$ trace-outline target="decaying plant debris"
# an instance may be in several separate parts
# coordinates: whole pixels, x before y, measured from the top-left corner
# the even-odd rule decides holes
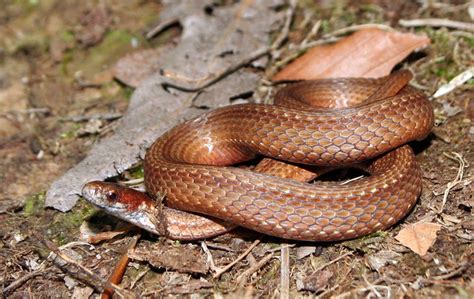
[[[229,28],[239,28],[239,17],[246,19],[245,8],[260,1],[205,3],[179,7],[168,1],[166,8],[154,2],[112,1],[96,6],[92,2],[79,5],[73,1],[29,2],[8,4],[0,13],[0,62],[0,117],[1,187],[0,216],[2,221],[0,251],[3,292],[5,296],[27,296],[90,297],[108,288],[115,291],[116,296],[161,296],[199,293],[203,294],[270,297],[277,296],[318,295],[325,298],[368,297],[472,297],[474,292],[472,267],[473,257],[472,233],[474,229],[472,167],[474,160],[472,150],[474,109],[472,79],[456,85],[450,92],[432,99],[437,123],[429,139],[414,145],[424,172],[424,189],[416,207],[402,223],[387,231],[350,241],[325,244],[285,242],[242,229],[210,240],[187,243],[169,241],[144,233],[133,251],[123,281],[118,285],[108,282],[109,276],[136,233],[131,231],[93,245],[80,240],[85,226],[92,235],[98,230],[126,229],[126,225],[80,201],[68,214],[44,208],[45,193],[52,182],[82,160],[93,145],[111,136],[127,120],[117,120],[138,103],[127,101],[133,90],[113,80],[115,63],[125,56],[144,49],[152,62],[156,58],[152,48],[163,49],[170,58],[187,27],[179,22],[192,22],[191,13],[200,14],[204,21],[228,12]],[[334,42],[357,30],[372,28],[409,32],[429,37],[432,45],[404,60],[400,66],[411,70],[416,77],[411,83],[431,95],[460,74],[472,72],[474,37],[471,31],[473,3],[372,1],[368,4],[317,1],[313,3],[276,1],[262,9],[268,9],[268,28],[259,28],[260,39],[249,52],[236,53],[222,46],[226,43],[217,38],[209,47],[217,51],[225,65],[214,65],[214,75],[247,59],[254,58],[253,62],[227,78],[239,81],[243,90],[224,80],[194,92],[185,92],[170,87],[170,95],[184,97],[180,110],[186,115],[175,116],[148,136],[151,140],[169,127],[210,107],[251,100],[268,101],[276,88],[269,81],[282,67],[312,46]],[[142,169],[109,155],[110,168],[98,177],[121,174],[120,181],[141,178]],[[426,228],[429,223],[429,245],[426,252],[415,253],[408,244],[396,237],[405,230],[418,237],[418,227]],[[184,76],[188,80],[171,82],[190,89],[207,85],[204,76]],[[171,64],[164,68],[150,66],[150,72],[161,71],[165,76],[186,75],[175,65]],[[147,93],[147,99],[153,99],[153,93],[143,91],[146,85],[161,92],[161,86],[152,86],[154,78],[140,84],[132,99]],[[156,18],[165,9],[173,10],[167,17]],[[154,98],[156,105],[166,105],[163,98]],[[417,27],[407,27],[410,20],[416,20]],[[221,89],[229,90],[229,95],[222,98]],[[156,251],[169,258],[152,257]],[[135,86],[138,81],[120,80]],[[284,27],[289,16],[292,26]],[[433,22],[445,18],[453,22]],[[109,149],[117,154],[123,149]]]

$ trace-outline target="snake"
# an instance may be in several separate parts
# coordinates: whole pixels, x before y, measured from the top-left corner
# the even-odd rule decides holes
[[[176,240],[192,240],[213,237],[239,226],[272,236],[285,239],[317,242],[347,240],[389,228],[406,216],[416,203],[422,188],[422,173],[409,142],[426,138],[433,126],[434,116],[430,102],[423,92],[409,85],[412,74],[405,69],[380,78],[344,78],[309,80],[289,84],[276,92],[273,105],[253,103],[231,105],[215,109],[180,124],[163,134],[147,149],[143,163],[146,194],[112,182],[93,181],[84,185],[82,194],[85,199],[107,212],[154,233]],[[368,175],[342,184],[338,181],[319,181],[314,179],[327,171],[345,167],[362,169]],[[245,164],[260,157],[266,157],[256,168]],[[300,171],[305,173],[301,178],[297,175]]]

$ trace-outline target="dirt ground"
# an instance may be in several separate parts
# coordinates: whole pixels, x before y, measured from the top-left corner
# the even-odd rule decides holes
[[[133,89],[114,80],[111,71],[114,64],[127,53],[175,42],[180,33],[179,27],[171,27],[148,41],[143,35],[159,22],[160,3],[153,1],[6,1],[0,12],[0,192],[0,266],[3,295],[9,297],[96,297],[122,254],[136,234],[132,232],[94,245],[87,245],[80,239],[87,223],[94,229],[108,230],[120,228],[124,224],[96,209],[83,200],[68,214],[44,208],[44,195],[50,184],[68,169],[83,159],[94,142],[113,131],[115,119],[125,112]],[[165,240],[143,233],[118,291],[125,295],[158,296],[197,294],[204,296],[238,296],[273,297],[281,295],[284,275],[289,277],[289,297],[301,296],[342,297],[474,298],[473,266],[473,189],[474,85],[472,79],[450,93],[432,101],[436,117],[436,126],[427,140],[413,144],[423,171],[423,192],[415,208],[402,222],[387,231],[350,241],[320,244],[293,242],[288,243],[242,229],[207,241],[190,243]],[[409,57],[402,65],[410,68],[415,76],[413,83],[431,96],[439,87],[473,65],[474,32],[464,29],[431,27],[404,28],[398,24],[399,19],[443,18],[472,23],[465,1],[438,2],[373,0],[356,4],[348,1],[299,1],[289,38],[295,44],[304,39],[312,25],[305,24],[305,13],[312,10],[313,18],[322,20],[321,30],[316,37],[356,24],[385,23],[401,31],[412,31],[429,35],[433,44],[421,53]],[[441,228],[427,254],[421,257],[393,239],[404,226],[421,220],[439,224]],[[66,260],[60,261],[49,253],[60,246]],[[95,121],[83,115],[111,115]],[[238,262],[226,271],[218,272],[233,261]],[[141,175],[139,168],[129,172],[130,176]],[[247,250],[248,254],[241,260],[236,259]],[[218,1],[220,6],[232,1]]]

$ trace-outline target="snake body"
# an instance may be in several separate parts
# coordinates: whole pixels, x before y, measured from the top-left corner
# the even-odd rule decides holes
[[[270,235],[294,240],[327,241],[349,239],[387,228],[397,222],[410,211],[421,191],[421,171],[411,148],[405,143],[425,138],[433,126],[433,111],[424,93],[404,84],[397,76],[406,78],[408,73],[402,72],[396,76],[373,79],[336,79],[309,81],[292,84],[277,93],[274,105],[256,104],[234,105],[216,109],[179,125],[158,138],[148,150],[144,161],[145,185],[149,195],[166,195],[166,205],[171,208],[209,216]],[[264,173],[228,166],[253,159],[257,154],[292,163],[333,167],[352,166],[362,167],[371,175],[344,185],[337,182],[324,182],[308,183],[286,178],[277,171],[278,167],[267,167]],[[215,235],[219,228],[201,234],[196,226],[193,232],[183,232],[183,227],[198,215],[175,217],[162,210],[152,223],[160,223],[158,231],[175,238],[190,239]],[[230,227],[224,223],[218,223],[223,231]],[[204,226],[212,224],[202,222]]]

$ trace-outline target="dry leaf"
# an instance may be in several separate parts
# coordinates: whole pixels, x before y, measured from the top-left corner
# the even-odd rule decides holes
[[[350,36],[341,40],[334,44],[327,46],[318,46],[311,49],[304,55],[294,61],[273,77],[273,81],[290,80],[297,80],[301,79],[305,80],[322,78],[351,77],[364,77],[371,78],[384,76],[390,73],[393,67],[405,58],[413,51],[425,47],[430,44],[430,39],[426,37],[407,33],[393,32],[388,32],[377,29],[367,29],[358,31]]]
[[[335,274],[331,271],[327,270],[321,270],[323,271],[319,271],[315,272],[302,280],[301,277],[297,278],[297,289],[300,291],[305,290],[315,292],[319,291],[325,287],[329,282],[329,279]]]
[[[406,227],[402,229],[399,233],[395,238],[403,245],[409,248],[413,251],[421,256],[424,256],[428,250],[435,242],[437,233],[440,229],[441,225],[433,223],[421,222],[417,222]]]
[[[395,264],[397,263],[396,258],[400,256],[400,254],[394,251],[390,250],[382,250],[373,254],[369,254],[366,258],[367,264],[373,269],[378,272],[384,266],[388,264]]]

